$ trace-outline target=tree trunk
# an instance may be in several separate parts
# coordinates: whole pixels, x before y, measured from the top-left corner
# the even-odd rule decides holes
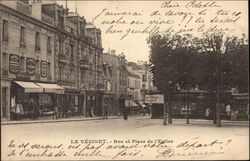
[[[189,98],[190,94],[189,90],[189,86],[188,85],[187,92],[187,117],[186,115],[187,118],[186,123],[189,124]]]
[[[216,99],[217,97],[216,101],[217,99],[216,104],[216,125],[217,127],[221,127],[221,123],[220,110],[220,94],[218,90],[217,92]]]
[[[220,99],[221,87],[222,89],[221,84],[221,80],[220,65],[220,56],[219,54],[221,53],[217,53],[217,59],[216,74],[217,78],[216,85],[217,89],[216,87],[216,125],[217,127],[221,127],[220,109]]]
[[[172,124],[172,120],[171,111],[171,94],[168,94],[168,124]]]
[[[212,107],[213,105],[213,124],[216,124],[216,103],[214,101]]]
[[[164,98],[163,111],[163,125],[167,125],[167,117],[166,112],[167,112],[166,99],[167,101],[166,96],[167,98],[166,94],[164,94]]]

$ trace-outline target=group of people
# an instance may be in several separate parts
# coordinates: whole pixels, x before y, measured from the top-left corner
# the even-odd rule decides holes
[[[238,111],[239,110],[235,110],[235,111],[231,109],[231,107],[229,103],[227,106],[226,104],[225,111],[225,112],[227,116],[228,120],[234,119],[235,120],[237,119]],[[204,112],[205,119],[212,119],[212,110],[210,108],[206,108],[205,113]]]

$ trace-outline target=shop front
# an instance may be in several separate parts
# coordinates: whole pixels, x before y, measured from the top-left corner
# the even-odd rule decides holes
[[[79,101],[79,111],[80,115],[87,116],[86,103],[87,98],[86,97],[86,91],[82,90],[80,92],[79,99],[78,97]]]
[[[33,82],[13,81],[11,85],[11,89],[10,102],[11,103],[10,108],[10,120],[19,120],[27,118],[32,118],[33,114],[33,108],[34,108],[31,103],[32,98],[37,105],[38,103],[38,95],[42,93],[43,93],[43,88],[37,85]]]
[[[10,120],[32,119],[31,118],[35,119],[35,109],[33,108],[38,108],[37,116],[40,117],[50,116],[55,117],[57,113],[57,104],[56,99],[58,94],[64,93],[64,89],[56,84],[50,83],[27,82],[23,81],[13,81],[11,87],[11,93]]]
[[[82,110],[79,105],[80,105],[79,103],[80,91],[76,89],[69,88],[65,88],[65,90],[64,94],[61,95],[59,99],[60,106],[59,109],[60,113],[60,117],[65,118],[69,117],[73,117],[81,115],[81,112]]]
[[[114,115],[117,114],[117,109],[115,109],[114,104],[114,94],[104,94],[104,99],[103,97],[104,100],[103,105],[103,109],[105,105],[106,106],[109,112],[108,114],[110,115]]]
[[[92,90],[88,91],[87,90],[86,96],[87,100],[86,101],[86,115],[87,117],[102,116],[103,112],[103,92],[91,91]]]

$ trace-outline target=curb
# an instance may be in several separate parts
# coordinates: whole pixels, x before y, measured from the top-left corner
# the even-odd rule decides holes
[[[57,119],[53,120],[48,120],[32,121],[28,121],[12,122],[1,122],[1,125],[12,125],[27,124],[32,124],[45,123],[49,123],[64,122],[68,122],[83,121],[91,121],[98,120],[102,120],[104,119],[99,117],[97,118],[93,118],[85,119],[87,118],[77,119],[65,119],[59,120],[61,119],[55,120]],[[110,119],[117,119],[121,117],[122,116],[115,116],[113,117],[108,118]]]

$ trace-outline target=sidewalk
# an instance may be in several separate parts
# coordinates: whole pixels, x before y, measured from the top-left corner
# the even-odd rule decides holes
[[[27,119],[15,121],[5,120],[1,120],[1,125],[10,125],[23,124],[27,124],[44,123],[61,122],[65,122],[80,121],[84,121],[97,120],[101,120],[104,118],[100,116],[101,117],[91,117],[79,116],[77,117],[61,118],[57,119],[49,118],[45,119],[47,118],[39,118],[39,120],[29,120],[31,119],[27,120]],[[109,116],[108,119],[113,119],[122,118],[122,116]]]

